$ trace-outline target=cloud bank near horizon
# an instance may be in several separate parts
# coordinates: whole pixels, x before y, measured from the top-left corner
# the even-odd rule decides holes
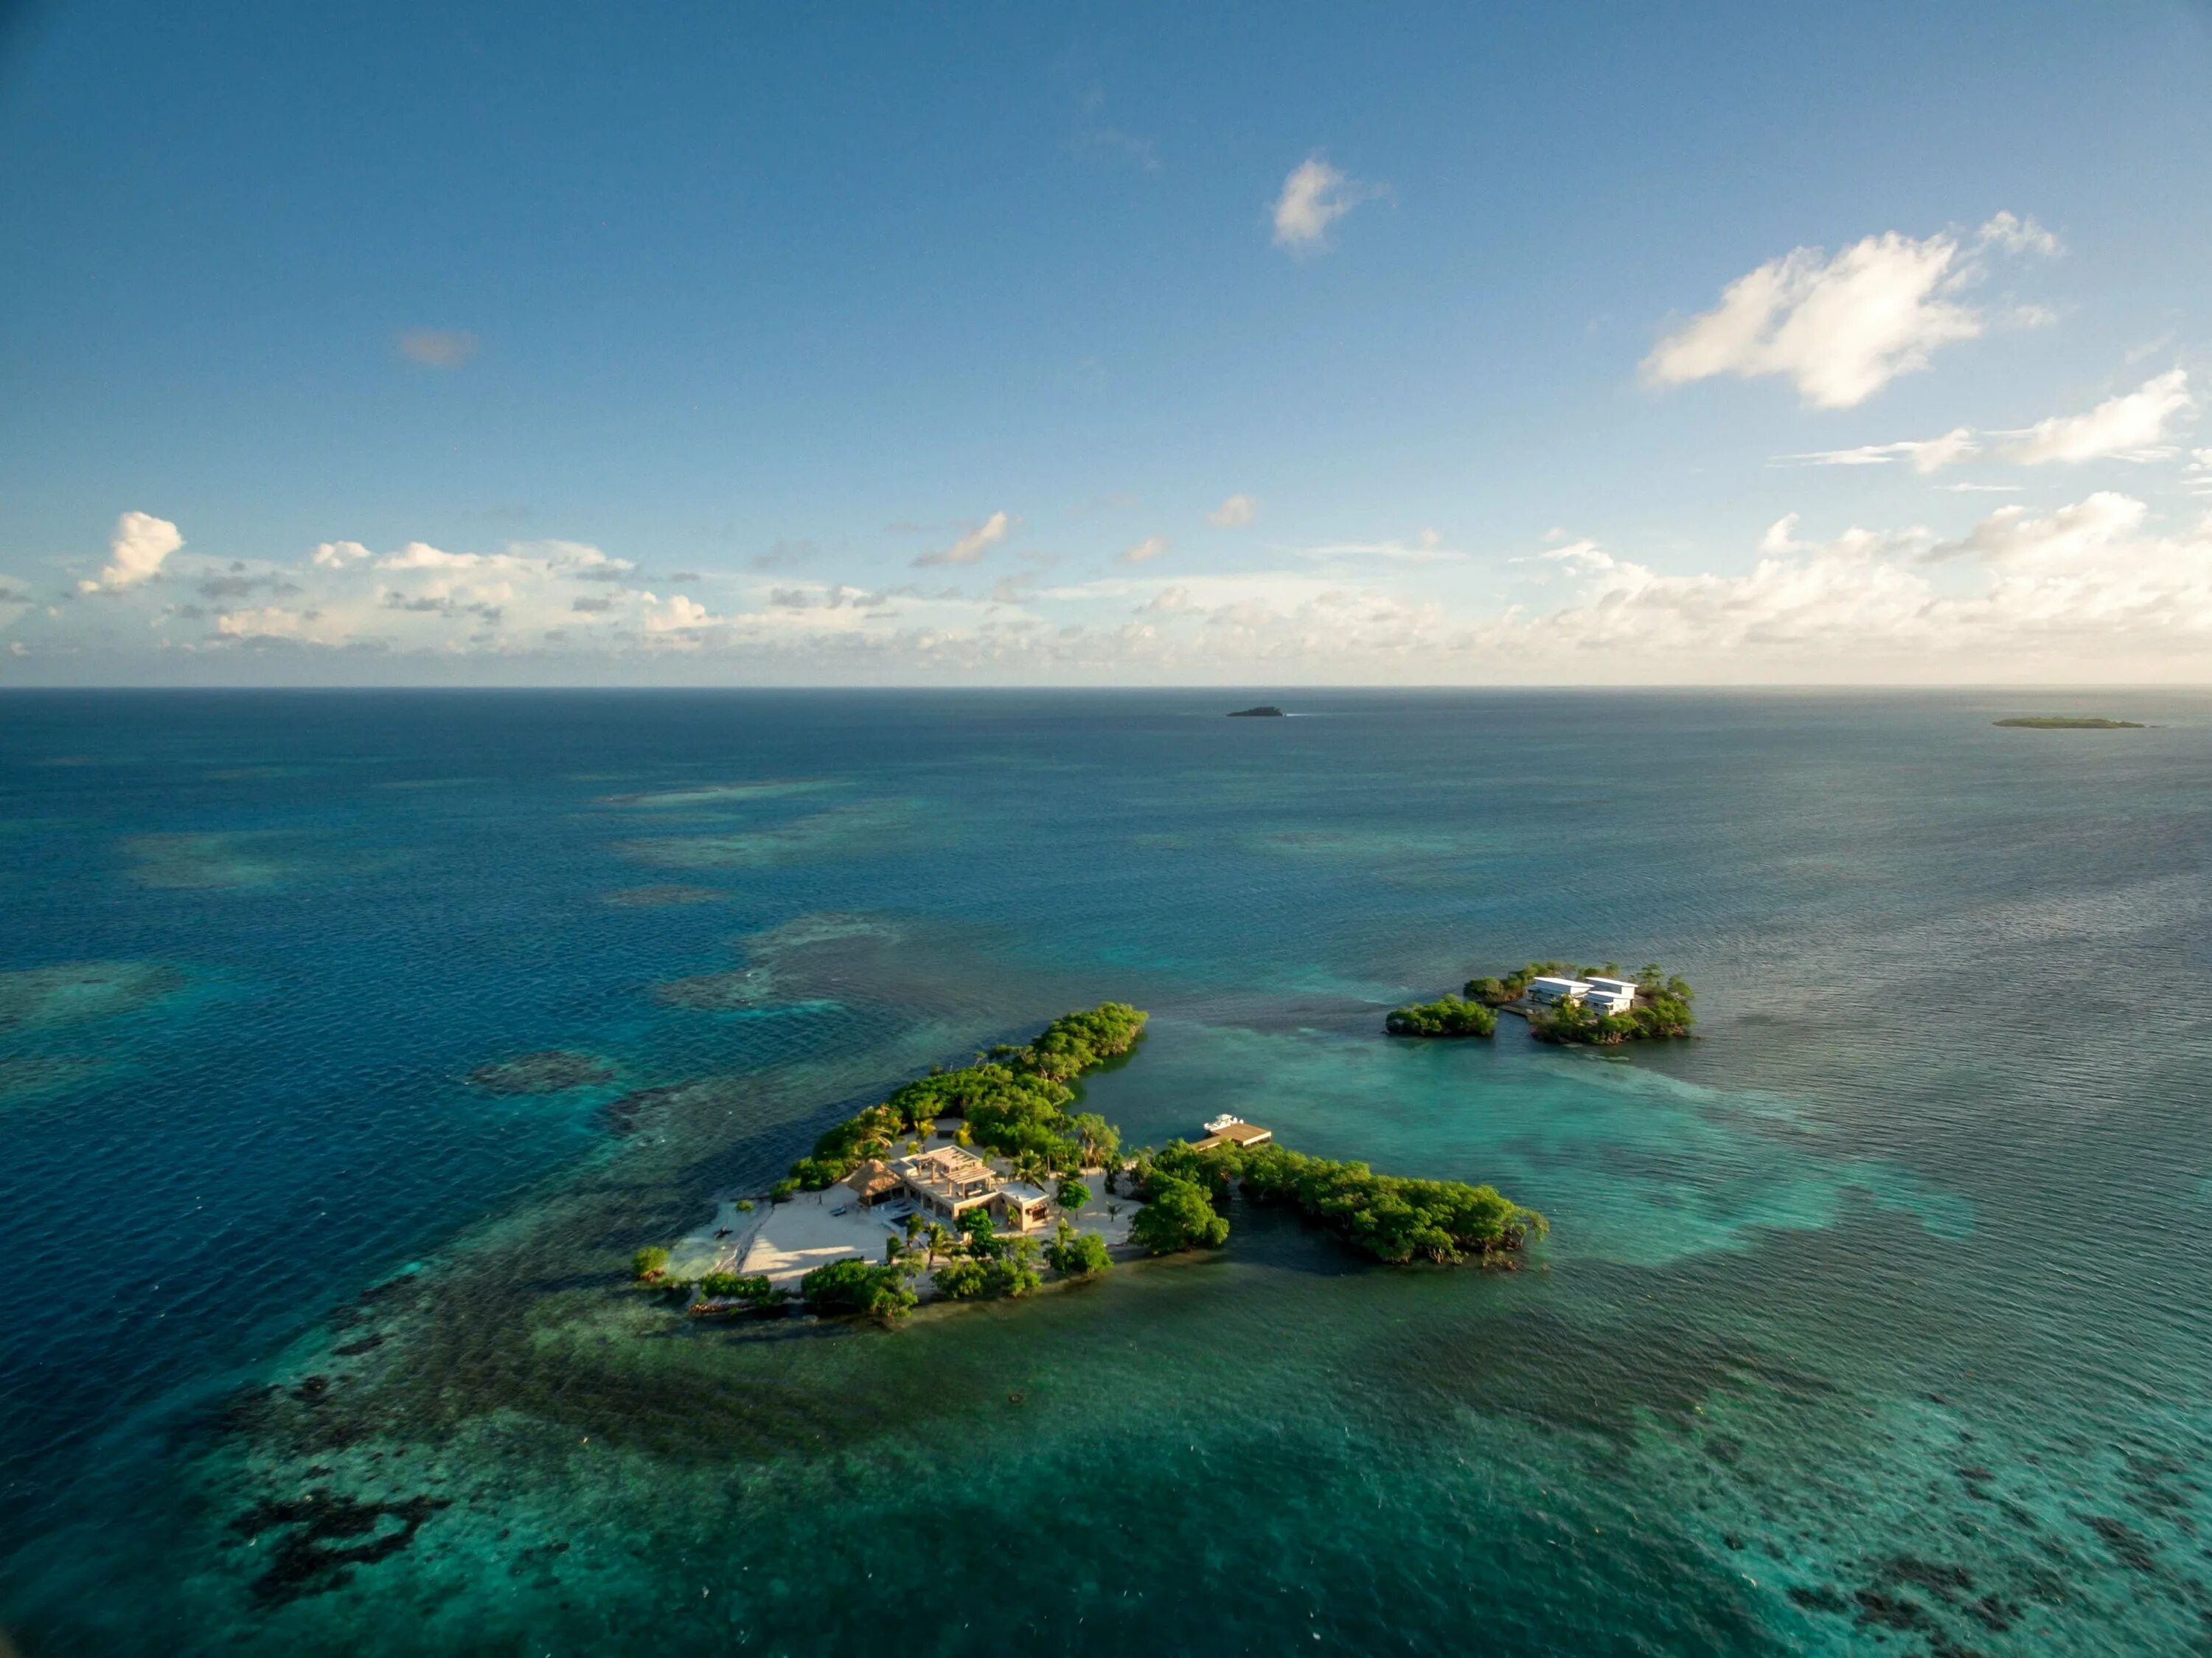
[[[547,539],[459,552],[417,540],[380,552],[356,541],[326,541],[287,562],[231,559],[187,547],[176,525],[137,511],[118,521],[106,566],[45,604],[15,581],[0,604],[64,625],[10,643],[19,665],[36,650],[132,658],[183,679],[258,674],[309,655],[368,680],[503,678],[534,665],[584,682],[651,675],[768,683],[913,681],[1186,683],[1260,680],[1348,683],[1785,683],[2200,680],[2212,638],[2212,517],[2169,525],[2137,497],[2100,489],[2049,511],[2007,503],[1948,539],[1914,525],[1804,537],[1796,514],[1766,527],[1741,572],[1667,573],[1586,539],[1484,553],[1393,542],[1276,548],[1272,562],[1236,571],[1148,571],[1167,546],[1158,536],[1085,575],[1048,584],[1032,570],[987,583],[869,588],[836,581],[793,582],[749,570],[703,573],[695,597],[589,544]]]

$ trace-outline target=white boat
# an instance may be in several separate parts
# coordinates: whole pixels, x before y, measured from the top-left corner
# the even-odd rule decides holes
[[[1218,1134],[1233,1126],[1239,1125],[1243,1120],[1231,1113],[1225,1113],[1206,1122],[1204,1125],[1206,1134]]]

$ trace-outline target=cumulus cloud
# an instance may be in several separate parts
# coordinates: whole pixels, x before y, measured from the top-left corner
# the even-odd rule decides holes
[[[167,557],[184,546],[184,539],[174,523],[142,512],[130,510],[119,515],[109,540],[109,558],[96,579],[79,581],[80,592],[121,592],[157,575]]]
[[[370,549],[355,540],[320,543],[312,554],[311,562],[319,568],[342,569],[366,561],[371,558]]]
[[[1218,527],[1239,527],[1249,525],[1254,521],[1260,503],[1255,497],[1237,493],[1228,496],[1218,507],[1206,515],[1207,523]]]
[[[1744,379],[1772,375],[1790,379],[1808,406],[1843,409],[1863,402],[1899,375],[1924,369],[1936,349],[1984,332],[1987,319],[1954,296],[1984,273],[1977,255],[1948,231],[1920,240],[1892,232],[1869,236],[1830,258],[1820,248],[1801,247],[1762,265],[1726,287],[1719,304],[1664,336],[1641,366],[1645,382],[1666,387],[1726,374]],[[2056,251],[2056,242],[2032,222],[2002,213],[1985,225],[1974,247],[2005,253]],[[2017,324],[2037,320],[2016,310],[2008,320]]]
[[[2021,464],[2073,463],[2112,457],[2136,460],[2161,459],[2174,452],[2166,441],[2170,425],[2195,411],[2185,370],[2178,368],[2148,381],[2136,391],[2111,398],[2084,414],[2046,418],[2027,430],[2008,451]]]
[[[1327,162],[1317,150],[1290,172],[1272,209],[1274,244],[1298,256],[1326,249],[1329,226],[1377,192],[1376,187],[1352,179]]]
[[[1155,534],[1146,538],[1127,548],[1118,557],[1121,563],[1133,564],[1146,563],[1161,557],[1169,551],[1170,544],[1165,537]]]
[[[946,549],[927,552],[911,561],[917,567],[969,564],[979,561],[991,547],[1003,541],[1011,531],[1011,521],[1006,512],[995,510],[981,525],[959,537]]]
[[[459,366],[475,355],[480,344],[474,334],[465,331],[423,328],[404,330],[397,337],[398,350],[407,360],[431,368],[447,369]]]
[[[2212,520],[2175,537],[2152,533],[2145,503],[2106,491],[2043,515],[2003,507],[1954,540],[1939,541],[1923,530],[1850,530],[1826,543],[1799,539],[1794,515],[1771,527],[1747,574],[1662,574],[1586,543],[1552,554],[1571,566],[1577,589],[1568,604],[1539,614],[1518,610],[1474,637],[1477,649],[1506,656],[1589,663],[1645,678],[1692,676],[1748,680],[2024,678],[2185,667],[2212,642]]]

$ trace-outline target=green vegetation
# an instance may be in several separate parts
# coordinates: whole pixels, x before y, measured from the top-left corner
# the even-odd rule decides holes
[[[2042,716],[2002,718],[1992,722],[1996,727],[2040,729],[2135,729],[2146,728],[2142,723],[2098,716]]]
[[[1010,1158],[1033,1157],[1041,1173],[1072,1173],[1119,1155],[1119,1135],[1096,1114],[1069,1115],[1073,1078],[1128,1052],[1143,1030],[1146,1014],[1126,1004],[1110,1003],[1060,1016],[1026,1045],[1000,1045],[968,1067],[933,1072],[898,1088],[884,1102],[831,1127],[791,1170],[791,1186],[820,1191],[844,1178],[865,1158],[889,1155],[904,1137],[927,1133],[939,1116],[964,1119],[960,1141]]]
[[[632,1258],[633,1275],[637,1281],[645,1282],[658,1278],[665,1273],[670,1259],[670,1250],[659,1247],[651,1247],[639,1249]]]
[[[1198,1247],[1218,1248],[1227,1242],[1229,1222],[1214,1211],[1215,1196],[1225,1194],[1226,1175],[1198,1180],[1188,1177],[1191,1161],[1207,1161],[1206,1157],[1178,1141],[1152,1158],[1139,1177],[1139,1193],[1144,1204],[1131,1222],[1129,1237],[1155,1256]]]
[[[775,1183],[770,1189],[769,1196],[772,1203],[781,1203],[793,1196],[799,1188],[799,1180],[794,1178],[787,1178]]]
[[[1131,1237],[1154,1254],[1224,1243],[1230,1226],[1214,1209],[1237,1185],[1252,1202],[1288,1205],[1376,1259],[1398,1264],[1420,1259],[1455,1264],[1471,1258],[1489,1263],[1521,1252],[1530,1236],[1545,1236],[1548,1224],[1540,1215],[1514,1204],[1491,1187],[1376,1174],[1364,1164],[1311,1157],[1272,1143],[1245,1149],[1223,1147],[1202,1152],[1180,1141],[1155,1153],[1139,1154],[1128,1175],[1146,1205],[1132,1221]]]
[[[713,1272],[702,1277],[697,1287],[702,1295],[713,1299],[761,1301],[771,1298],[773,1293],[769,1281],[765,1276]]]
[[[935,1281],[939,1292],[952,1300],[1012,1298],[1032,1293],[1043,1284],[1038,1267],[1040,1247],[1034,1240],[1018,1236],[998,1240],[987,1232],[970,1238],[969,1256],[947,1262],[936,1271]]]
[[[897,1267],[872,1265],[848,1258],[809,1271],[801,1281],[801,1294],[816,1312],[828,1315],[866,1315],[885,1324],[895,1323],[911,1311],[918,1301],[905,1273]]]
[[[1271,1143],[1222,1157],[1237,1164],[1245,1197],[1258,1203],[1285,1204],[1376,1259],[1396,1264],[1419,1259],[1455,1264],[1471,1257],[1486,1261],[1522,1250],[1529,1236],[1545,1236],[1549,1226],[1542,1216],[1512,1203],[1490,1186],[1376,1174],[1366,1164],[1312,1157]]]
[[[1462,995],[1495,1008],[1519,999],[1530,980],[1543,975],[1575,976],[1584,971],[1568,962],[1553,960],[1531,962],[1501,977],[1486,977],[1470,979],[1463,987]],[[1601,968],[1589,970],[1604,973],[1609,969]]]
[[[1498,1017],[1492,1008],[1478,1000],[1468,1000],[1449,994],[1431,1003],[1407,1005],[1390,1011],[1385,1021],[1386,1033],[1394,1035],[1431,1038],[1493,1036]]]
[[[1092,1194],[1088,1186],[1079,1180],[1071,1177],[1061,1181],[1057,1188],[1056,1199],[1064,1210],[1078,1211],[1090,1202]]]
[[[1044,1249],[1045,1259],[1054,1270],[1072,1279],[1087,1279],[1109,1271],[1112,1265],[1111,1256],[1103,1240],[1094,1234],[1078,1232],[1063,1216],[1056,1227],[1054,1240]]]

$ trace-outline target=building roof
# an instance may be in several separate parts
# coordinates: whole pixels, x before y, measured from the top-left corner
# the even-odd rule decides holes
[[[899,1188],[901,1183],[898,1177],[889,1166],[880,1160],[871,1159],[861,1161],[841,1183],[864,1198],[872,1198]]]
[[[964,1149],[956,1146],[946,1146],[902,1158],[891,1167],[902,1179],[948,1202],[962,1202],[990,1193],[998,1188],[998,1177],[988,1163]]]

